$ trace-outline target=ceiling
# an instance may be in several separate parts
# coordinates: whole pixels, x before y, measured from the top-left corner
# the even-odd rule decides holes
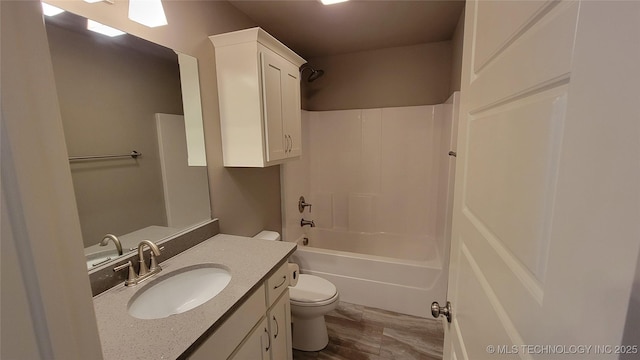
[[[453,34],[464,7],[464,0],[355,0],[328,6],[322,5],[319,0],[287,0],[283,1],[261,0],[228,0],[231,5],[244,13],[258,25],[303,57],[307,59],[324,56],[450,40]],[[79,16],[67,12],[53,17],[45,17],[48,24],[63,27],[73,31],[81,32],[93,37],[98,41],[106,41],[102,35],[98,35],[86,30],[86,20]],[[173,59],[176,55],[169,49],[146,45],[146,41],[129,35],[109,39],[110,41],[139,50],[145,50],[155,55]]]
[[[109,45],[116,44],[123,46],[135,51],[142,52],[153,57],[162,58],[173,63],[177,63],[177,54],[172,50],[138,37],[128,34],[111,38],[91,31],[87,30],[87,19],[81,16],[66,11],[55,16],[44,16],[45,22],[48,25],[60,27],[69,31],[82,34],[91,38],[96,42]]]
[[[362,51],[442,41],[451,39],[464,6],[464,0],[353,0],[343,3],[326,6],[315,0],[262,1],[248,0],[228,0],[232,5],[245,14],[261,27],[303,57],[310,58]]]

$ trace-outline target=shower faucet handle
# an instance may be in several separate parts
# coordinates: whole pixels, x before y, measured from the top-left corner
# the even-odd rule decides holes
[[[298,209],[300,213],[303,213],[305,207],[309,207],[309,212],[311,212],[311,208],[312,204],[308,203],[305,202],[305,198],[302,196],[300,196],[298,204]]]

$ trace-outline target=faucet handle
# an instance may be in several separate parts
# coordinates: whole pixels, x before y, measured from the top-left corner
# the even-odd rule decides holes
[[[134,269],[131,261],[128,261],[127,263],[114,267],[113,271],[115,272],[128,268],[128,276],[126,282],[125,280],[125,285],[130,286],[128,285],[135,284],[136,280],[136,278],[135,269]]]
[[[298,204],[298,209],[300,213],[303,213],[305,207],[309,207],[309,212],[311,212],[311,208],[312,204],[308,203],[306,203],[305,198],[302,196],[300,196]]]
[[[142,255],[139,259],[139,272],[138,276],[141,277],[149,272],[149,270],[144,260],[144,258]],[[152,251],[151,254],[153,254]]]
[[[157,264],[157,260],[155,255],[154,254],[152,250],[150,253],[150,267],[149,271],[152,272],[161,270],[161,267]],[[164,250],[164,246],[158,249],[159,251]]]

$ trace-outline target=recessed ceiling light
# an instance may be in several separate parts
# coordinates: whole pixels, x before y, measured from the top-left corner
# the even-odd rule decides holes
[[[110,4],[114,4],[114,0],[84,0],[85,2],[90,3],[106,2]]]
[[[325,5],[330,5],[345,2],[349,0],[319,0]]]
[[[87,29],[107,36],[112,37],[119,36],[125,34],[125,32],[121,31],[105,25],[89,19],[87,21]]]
[[[57,7],[44,3],[42,3],[43,13],[44,15],[49,16],[55,16],[65,11]]]
[[[128,18],[131,20],[149,27],[155,27],[167,25],[167,21],[162,4],[161,0],[129,0],[129,5]]]

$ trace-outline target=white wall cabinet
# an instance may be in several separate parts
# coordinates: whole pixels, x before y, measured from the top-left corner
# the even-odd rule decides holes
[[[271,276],[201,345],[188,358],[192,360],[292,360],[291,319],[289,294],[288,287],[290,283],[287,264],[286,262]]]
[[[298,158],[301,154],[301,123],[300,80],[299,66],[307,62],[259,27],[209,37],[215,47],[217,78],[224,165],[231,167],[263,167],[278,164],[290,159]]]

